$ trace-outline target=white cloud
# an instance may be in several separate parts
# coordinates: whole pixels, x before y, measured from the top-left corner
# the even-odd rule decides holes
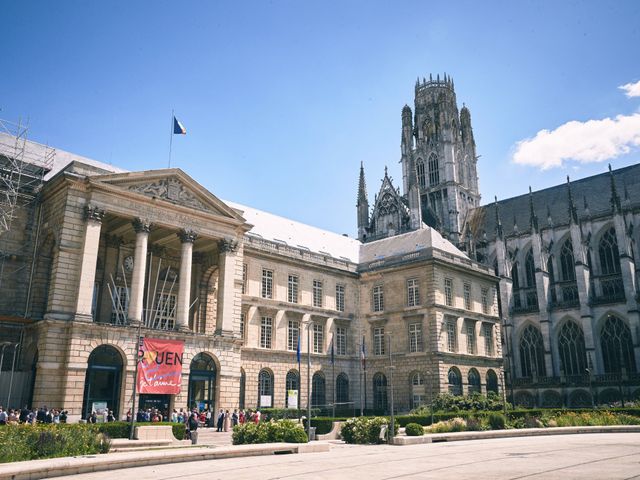
[[[630,152],[635,148],[640,147],[640,112],[630,115],[619,115],[614,118],[608,118],[583,122],[577,121],[570,121],[553,130],[541,130],[534,137],[517,142],[513,156],[513,161],[517,164],[534,166],[544,170],[556,167],[561,167],[564,161],[571,160],[581,163],[594,163],[612,159]]]
[[[639,81],[635,83],[628,83],[624,85],[617,87],[620,89],[625,91],[625,95],[628,97],[640,97],[640,81]]]

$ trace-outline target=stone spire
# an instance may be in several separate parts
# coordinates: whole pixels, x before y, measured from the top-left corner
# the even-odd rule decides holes
[[[532,190],[531,186],[529,186],[529,198],[530,220],[530,226],[532,233],[538,231],[538,219],[536,215],[534,210]]]
[[[574,203],[571,188],[570,182],[570,178],[571,177],[567,176],[568,201],[568,211],[570,222],[577,224],[578,222],[577,210]]]
[[[357,197],[357,206],[364,202],[368,203],[368,199],[366,187],[366,183],[364,169],[363,162],[361,162],[359,178],[358,192]]]
[[[495,212],[496,236],[501,239],[503,238],[503,229],[500,216],[498,200],[497,201],[497,196],[494,196],[495,210]]]
[[[358,237],[361,241],[365,241],[367,234],[367,230],[369,226],[369,206],[367,194],[365,176],[363,162],[361,162],[359,180],[357,199],[357,215]]]
[[[612,208],[613,212],[616,213],[621,211],[621,201],[617,191],[615,181],[610,163],[608,167],[609,169],[610,180],[611,186],[611,197],[610,201]]]

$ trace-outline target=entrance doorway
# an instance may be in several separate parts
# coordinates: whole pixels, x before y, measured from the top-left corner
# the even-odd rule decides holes
[[[106,345],[102,345],[93,350],[89,357],[84,390],[83,411],[82,409],[83,418],[87,419],[91,414],[94,409],[94,404],[102,406],[106,404],[106,408],[113,411],[116,418],[119,418],[121,379],[123,363],[120,353],[113,347]]]
[[[190,365],[188,399],[188,406],[191,409],[196,407],[199,411],[208,410],[215,413],[216,366],[214,361],[208,354],[200,353],[194,357]]]
[[[171,395],[165,394],[140,394],[139,404],[141,410],[155,409],[159,411],[163,417],[163,421],[170,421],[170,414],[169,416],[170,409]]]

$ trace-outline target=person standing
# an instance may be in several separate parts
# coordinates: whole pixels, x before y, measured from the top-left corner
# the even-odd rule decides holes
[[[194,413],[190,415],[188,422],[188,427],[190,432],[190,436],[192,445],[196,445],[197,443],[198,434],[197,429],[198,429],[199,421],[197,413]]]
[[[232,427],[235,427],[237,424],[238,426],[239,418],[239,417],[237,409],[234,409],[234,411],[231,418],[232,422]]]
[[[224,418],[224,413],[222,409],[220,409],[217,419],[217,432],[222,432],[223,428]]]
[[[230,430],[231,420],[231,418],[229,410],[226,410],[224,417],[224,431],[227,432]]]

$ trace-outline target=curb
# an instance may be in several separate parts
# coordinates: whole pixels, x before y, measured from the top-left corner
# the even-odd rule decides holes
[[[304,453],[327,452],[332,447],[327,443],[314,443],[307,444],[276,443],[253,445],[242,445],[231,447],[223,447],[212,449],[204,447],[195,449],[180,449],[176,452],[164,450],[160,451],[128,452],[71,457],[67,457],[0,464],[0,479],[25,480],[33,480],[61,476],[144,466],[240,457],[269,455],[289,453],[293,454]]]
[[[404,436],[396,436],[393,440],[393,445],[410,445],[457,441],[504,438],[538,436],[595,433],[640,433],[640,426],[628,425],[618,425],[616,426],[595,426],[573,427],[558,427],[542,428],[520,429],[500,430],[469,432],[458,432],[434,434],[428,434],[421,436],[410,437]]]

